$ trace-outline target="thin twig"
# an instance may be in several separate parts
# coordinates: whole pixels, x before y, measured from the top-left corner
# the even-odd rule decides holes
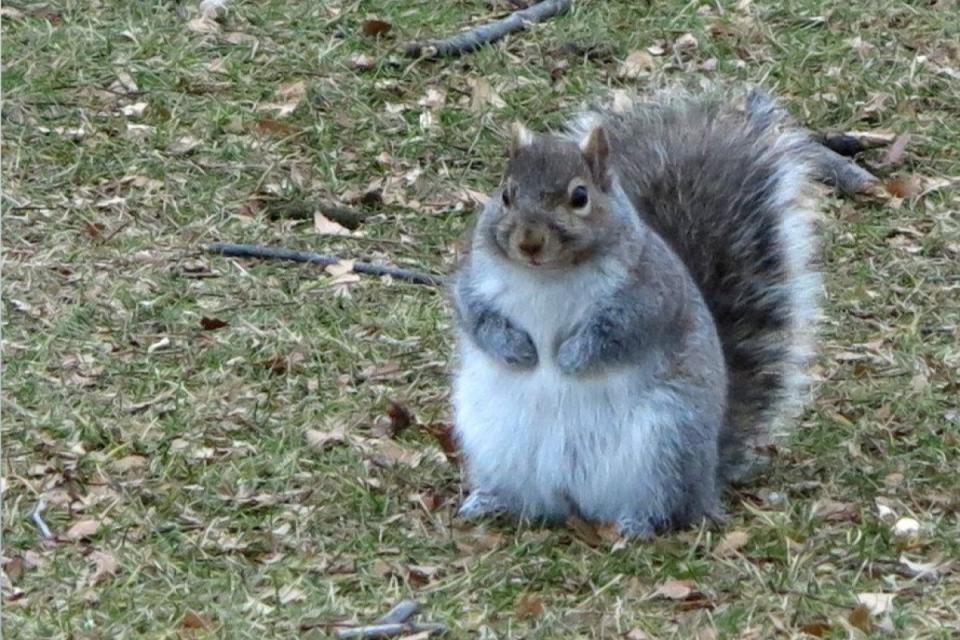
[[[405,56],[413,58],[435,58],[445,56],[453,56],[471,52],[486,44],[492,43],[511,33],[524,29],[528,24],[541,22],[568,11],[572,0],[544,0],[525,9],[517,11],[502,19],[487,23],[473,29],[439,40],[434,40],[423,43],[411,43],[405,47]]]
[[[219,242],[215,242],[205,246],[206,251],[231,257],[240,257],[287,260],[314,264],[322,266],[328,266],[341,262],[342,258],[305,251],[300,251],[277,247]],[[381,276],[388,275],[394,278],[411,282],[433,286],[440,286],[445,282],[444,276],[418,271],[354,261],[352,271],[356,273]]]
[[[419,611],[419,607],[418,603],[412,600],[403,600],[395,606],[387,613],[376,621],[375,624],[383,625],[384,624],[405,623]]]
[[[880,184],[878,178],[852,160],[841,155],[826,146],[818,145],[817,150],[814,155],[814,177],[825,183],[836,187],[839,192],[844,195],[850,195],[867,192]]]
[[[48,526],[42,518],[42,512],[46,506],[45,499],[41,495],[31,515],[31,519],[40,532],[43,538],[49,540],[54,538],[54,537]]]
[[[426,632],[430,635],[438,635],[446,633],[447,627],[440,623],[391,623],[370,625],[338,630],[335,636],[340,639],[349,639],[353,638],[370,639],[389,638]]]

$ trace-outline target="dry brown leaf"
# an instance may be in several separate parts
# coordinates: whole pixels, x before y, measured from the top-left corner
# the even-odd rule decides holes
[[[853,626],[865,632],[870,632],[872,628],[872,623],[870,617],[870,611],[865,605],[859,605],[848,614],[848,622]]]
[[[285,136],[292,136],[300,131],[297,127],[288,123],[279,121],[269,116],[262,116],[257,119],[256,128],[260,133],[275,134]]]
[[[437,442],[449,462],[455,465],[459,464],[460,453],[454,432],[451,425],[442,423],[433,423],[424,427],[424,428]]]
[[[725,556],[734,554],[748,542],[750,538],[749,534],[744,531],[737,530],[727,533],[714,549],[715,554],[721,556]]]
[[[278,600],[281,605],[285,605],[293,602],[297,602],[306,600],[307,596],[305,592],[294,585],[290,584],[281,588],[278,593]]]
[[[313,429],[308,429],[305,433],[305,437],[307,445],[310,449],[321,452],[333,446],[345,443],[345,430],[341,425],[330,430],[324,431]]]
[[[626,58],[619,67],[617,73],[618,77],[626,79],[635,79],[651,71],[656,66],[652,55],[648,52],[644,50],[634,50],[628,54]]]
[[[528,594],[522,594],[518,600],[515,609],[515,613],[518,619],[533,619],[541,617],[546,609],[542,599],[536,596]]]
[[[3,565],[3,569],[12,584],[17,584],[23,576],[24,570],[24,558],[21,556],[15,556],[10,559],[5,561]]]
[[[593,523],[583,519],[578,516],[572,516],[567,519],[566,523],[567,527],[571,530],[575,537],[591,547],[599,547],[603,545],[604,541],[597,529],[597,526]]]
[[[192,32],[202,34],[212,34],[220,32],[220,25],[210,16],[202,14],[186,23],[187,29]]]
[[[362,24],[362,30],[365,36],[376,37],[387,34],[392,28],[392,23],[377,19],[367,19]]]
[[[438,566],[422,565],[407,565],[407,579],[410,584],[420,587],[425,586],[430,583],[434,576],[438,574],[440,570]]]
[[[181,628],[187,630],[206,630],[208,631],[213,629],[213,624],[209,616],[191,611],[187,611],[184,616],[181,622]]]
[[[866,607],[870,614],[874,616],[880,616],[893,611],[893,607],[895,595],[884,593],[858,593],[857,599],[861,606]]]
[[[686,599],[696,592],[696,585],[695,581],[688,579],[679,580],[673,579],[665,582],[655,591],[652,597],[659,597],[677,601]]]
[[[394,438],[414,423],[414,418],[408,409],[398,402],[391,400],[387,410],[387,416],[382,420],[378,420],[374,430],[376,434],[382,437]]]
[[[205,330],[215,330],[226,327],[230,324],[226,321],[216,317],[212,317],[202,316],[200,322],[201,328]]]
[[[832,625],[825,621],[816,621],[804,624],[800,626],[800,630],[804,633],[816,637],[822,637],[832,629]]]
[[[94,570],[88,580],[88,586],[95,586],[107,578],[116,575],[117,569],[117,562],[115,557],[111,553],[102,551],[93,551],[88,558],[94,563]]]
[[[828,499],[824,499],[817,502],[814,507],[814,515],[824,521],[831,522],[859,521],[859,506],[853,503],[835,501]]]
[[[90,537],[96,534],[100,527],[100,522],[93,519],[86,519],[77,522],[68,529],[64,536],[66,540],[72,541],[76,541]]]

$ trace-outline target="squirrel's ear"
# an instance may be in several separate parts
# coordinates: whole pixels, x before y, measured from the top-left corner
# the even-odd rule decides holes
[[[534,139],[534,134],[520,122],[514,121],[511,126],[511,137],[510,152],[511,156],[515,155],[521,148],[531,145]]]
[[[607,134],[602,125],[593,126],[580,143],[580,149],[591,170],[593,177],[604,188],[608,182],[608,166],[609,146]]]

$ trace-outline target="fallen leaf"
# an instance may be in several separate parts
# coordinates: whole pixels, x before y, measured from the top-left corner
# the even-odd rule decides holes
[[[130,73],[122,70],[117,70],[115,73],[116,78],[115,82],[110,87],[115,91],[119,89],[126,93],[135,93],[139,91],[138,85]]]
[[[285,605],[293,602],[297,602],[306,600],[306,593],[292,584],[281,588],[278,593],[278,600],[281,605]]]
[[[634,628],[628,632],[624,636],[625,640],[650,640],[650,636],[646,632],[639,628]]]
[[[749,533],[739,530],[728,532],[721,541],[717,545],[714,550],[715,555],[724,556],[733,554],[746,545],[750,538]]]
[[[387,413],[390,421],[389,429],[387,433],[388,437],[396,437],[410,426],[414,421],[413,416],[407,408],[401,404],[395,401],[390,401]]]
[[[866,606],[860,605],[855,608],[849,613],[847,618],[849,623],[856,628],[866,632],[870,632],[872,628],[872,623],[870,619],[870,611]]]
[[[878,593],[858,593],[857,599],[861,606],[865,607],[872,616],[879,616],[893,611],[894,594]]]
[[[825,621],[816,621],[799,626],[803,633],[817,637],[822,637],[833,628],[832,625]]]
[[[831,522],[859,521],[859,507],[853,503],[839,502],[828,499],[824,499],[817,502],[814,507],[814,515],[824,521]]]
[[[371,56],[361,53],[355,53],[348,58],[347,65],[351,69],[359,71],[371,70],[376,64],[376,59]]]
[[[686,33],[675,41],[673,47],[674,52],[688,54],[696,51],[699,47],[699,43],[696,37],[691,33]]]
[[[341,425],[330,430],[324,431],[313,429],[308,429],[305,433],[305,437],[307,445],[310,449],[321,452],[333,446],[345,443],[345,430]]]
[[[655,66],[654,60],[651,54],[643,50],[634,50],[628,54],[626,58],[619,67],[617,73],[618,77],[626,79],[636,79],[652,70]]]
[[[94,570],[88,580],[88,586],[95,586],[107,578],[116,575],[117,569],[117,562],[115,557],[111,553],[102,551],[93,551],[88,558],[94,563]]]
[[[330,219],[317,209],[313,214],[314,231],[320,234],[326,235],[347,236],[351,235],[351,231],[339,223]],[[350,267],[352,271],[352,261]]]
[[[300,131],[296,126],[283,122],[277,120],[269,116],[262,116],[258,118],[256,125],[257,130],[262,133],[275,134],[283,136],[291,136],[296,134]]]
[[[121,107],[121,112],[125,117],[132,118],[139,118],[143,116],[149,104],[145,102],[139,102]]]
[[[672,579],[665,582],[653,593],[652,597],[666,598],[672,600],[684,600],[695,593],[696,584],[695,581],[687,579],[679,580]]]
[[[902,161],[911,138],[910,134],[905,133],[898,136],[889,147],[881,163],[882,166],[893,166],[898,164]]]
[[[163,349],[169,347],[172,343],[169,337],[164,337],[159,340],[155,342],[148,346],[147,351],[148,354],[151,354]]]
[[[191,136],[182,136],[168,146],[167,151],[174,155],[185,155],[190,153],[200,146],[202,142],[196,138]]]
[[[578,516],[572,516],[567,519],[566,523],[567,527],[571,530],[575,537],[591,547],[599,547],[604,544],[604,539],[598,529],[597,524],[583,519]]]
[[[197,17],[189,21],[186,26],[188,31],[201,34],[211,34],[218,33],[220,29],[220,26],[212,17],[202,14]]]
[[[892,529],[893,534],[898,537],[909,537],[916,536],[920,530],[920,524],[916,519],[909,517],[904,517],[897,520]]]
[[[354,262],[353,260],[345,260],[339,260],[336,264],[327,265],[324,270],[333,277],[339,277],[353,272]]]
[[[946,573],[950,569],[950,564],[943,564],[938,561],[925,563],[912,561],[904,555],[900,555],[899,561],[905,568],[910,575],[915,578],[938,579],[942,573]]]
[[[367,19],[362,24],[362,30],[365,35],[372,37],[376,37],[387,34],[392,28],[392,24],[383,20],[375,19]]]
[[[453,429],[452,425],[440,423],[434,423],[423,427],[437,442],[449,462],[455,465],[459,465],[459,449]]]
[[[129,455],[115,461],[110,465],[112,469],[120,473],[126,473],[133,470],[142,469],[146,466],[147,460],[144,456],[136,455]]]
[[[209,616],[203,614],[199,614],[193,611],[188,610],[185,614],[181,622],[181,628],[188,630],[212,630],[213,626],[212,622]]]
[[[543,615],[545,608],[543,601],[539,597],[528,594],[522,594],[518,600],[515,609],[515,613],[518,619],[534,619]]]
[[[433,577],[439,573],[439,567],[426,565],[407,565],[407,581],[416,586],[420,587],[428,585]]]
[[[490,107],[496,109],[500,109],[506,107],[506,103],[494,89],[490,83],[484,78],[475,78],[471,77],[466,80],[471,89],[471,109],[475,111],[483,111]]]
[[[200,322],[201,328],[208,331],[215,330],[228,326],[228,322],[219,318],[202,316]]]
[[[85,519],[77,522],[68,529],[64,536],[64,538],[70,541],[77,541],[91,537],[96,534],[100,527],[100,522],[93,519]]]
[[[889,194],[897,198],[908,198],[918,196],[923,190],[923,181],[918,175],[909,175],[898,176],[890,179],[883,186]]]
[[[4,562],[3,569],[11,583],[14,584],[18,583],[22,577],[24,572],[24,558],[21,556],[14,556],[14,557]]]
[[[425,96],[418,101],[418,105],[430,109],[437,109],[444,106],[446,99],[446,94],[443,90],[433,87],[429,87],[426,92]]]

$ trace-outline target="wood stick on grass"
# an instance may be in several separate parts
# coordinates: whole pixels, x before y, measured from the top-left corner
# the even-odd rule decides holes
[[[411,43],[405,47],[405,56],[413,58],[434,58],[459,55],[471,52],[486,44],[496,42],[508,34],[524,29],[528,24],[542,22],[552,17],[566,12],[570,8],[571,0],[543,0],[524,9],[512,13],[508,16],[447,38],[419,43]]]
[[[880,183],[878,178],[852,160],[843,156],[826,146],[818,144],[818,149],[813,159],[813,169],[814,177],[827,184],[832,185],[843,195],[851,195],[859,193],[867,193],[879,187]]]
[[[219,242],[215,242],[205,246],[206,251],[230,257],[239,257],[288,260],[326,266],[336,264],[342,260],[341,258],[308,251],[300,251],[279,247]],[[379,276],[388,275],[397,279],[432,286],[441,286],[445,281],[443,276],[424,272],[355,261],[352,269],[354,273]]]
[[[375,624],[384,625],[382,624],[404,623],[408,621],[419,611],[419,604],[413,600],[403,600],[392,608],[390,611],[377,620]]]
[[[340,639],[364,639],[391,638],[421,633],[425,632],[429,635],[437,635],[446,633],[448,627],[439,623],[391,623],[387,624],[377,624],[338,630],[335,636]]]

